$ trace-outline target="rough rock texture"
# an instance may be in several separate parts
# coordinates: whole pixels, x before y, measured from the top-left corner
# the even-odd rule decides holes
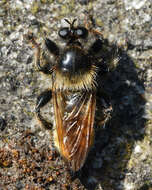
[[[152,0],[103,0],[105,1],[97,0],[93,1],[85,0],[73,1],[75,0],[39,0],[35,1],[17,0],[1,0],[0,3],[0,190],[7,189],[11,190],[22,189],[38,190],[51,189],[62,189],[121,190],[148,190],[152,189]],[[103,36],[109,42],[108,53],[114,49],[119,49],[115,55],[118,59],[109,66],[110,70],[107,78],[104,82],[104,88],[111,97],[111,101],[113,108],[113,113],[104,128],[96,126],[96,134],[95,143],[90,153],[83,169],[75,175],[69,173],[62,159],[55,151],[52,142],[50,131],[45,129],[36,121],[34,113],[34,108],[37,95],[44,89],[49,87],[50,81],[47,77],[43,76],[36,72],[33,60],[34,51],[23,36],[31,30],[37,38],[38,42],[41,44],[46,35],[58,43],[61,43],[58,37],[57,32],[63,22],[63,18],[73,19],[77,18],[79,23],[83,23],[86,15],[90,15],[96,28],[101,31]],[[43,109],[44,114],[52,120],[53,112],[51,103]]]

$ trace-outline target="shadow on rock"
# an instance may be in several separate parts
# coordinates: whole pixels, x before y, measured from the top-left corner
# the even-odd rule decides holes
[[[143,118],[145,101],[142,95],[144,91],[144,86],[143,81],[139,79],[136,67],[132,59],[128,56],[126,52],[115,46],[111,46],[106,53],[106,56],[101,58],[105,61],[110,62],[109,57],[115,55],[116,51],[119,58],[117,65],[113,70],[108,73],[108,77],[102,81],[103,88],[107,94],[111,97],[111,102],[113,110],[111,117],[106,123],[104,127],[95,126],[96,133],[95,134],[95,143],[82,170],[78,174],[79,178],[81,182],[86,188],[90,190],[94,190],[100,184],[103,190],[124,189],[122,184],[123,180],[129,171],[127,167],[133,150],[135,142],[142,139],[144,135],[144,129],[146,120]],[[98,112],[100,112],[102,108],[98,108]],[[102,97],[99,97],[101,101]],[[112,51],[113,53],[109,52]]]

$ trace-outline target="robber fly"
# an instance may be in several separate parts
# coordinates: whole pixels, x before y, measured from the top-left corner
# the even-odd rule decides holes
[[[85,161],[89,151],[93,143],[94,137],[94,130],[93,128],[95,115],[96,103],[96,96],[98,84],[97,80],[99,71],[99,65],[101,65],[96,57],[102,47],[102,40],[98,38],[95,41],[88,50],[84,48],[81,42],[82,41],[87,39],[89,31],[87,28],[80,26],[75,26],[76,19],[71,23],[65,19],[65,20],[69,25],[69,27],[64,27],[60,29],[58,33],[59,37],[65,40],[66,44],[64,48],[59,48],[56,43],[46,37],[45,42],[45,47],[47,52],[44,56],[39,45],[31,34],[29,37],[33,45],[36,49],[36,63],[38,70],[52,77],[52,89],[44,92],[39,96],[36,107],[36,111],[38,119],[45,125],[47,125],[47,123],[44,119],[40,113],[40,108],[44,106],[52,97],[53,103],[55,118],[55,124],[54,137],[55,145],[59,151],[62,156],[71,166],[73,171],[78,171],[83,165]],[[55,61],[52,63],[50,59],[50,54],[54,55]],[[45,64],[42,63],[45,56]]]

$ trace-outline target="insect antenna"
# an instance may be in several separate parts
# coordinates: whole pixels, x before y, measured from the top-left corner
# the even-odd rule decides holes
[[[71,25],[71,27],[73,27],[75,22],[77,19],[74,19]]]
[[[71,30],[74,26],[74,24],[77,19],[74,19],[72,22],[72,24],[69,20],[65,19],[64,19],[70,26]]]

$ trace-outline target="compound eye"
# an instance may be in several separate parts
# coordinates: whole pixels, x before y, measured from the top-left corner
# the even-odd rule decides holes
[[[66,39],[69,37],[70,33],[69,28],[67,27],[63,27],[65,28],[61,28],[58,33],[61,38]]]
[[[76,35],[80,38],[84,38],[85,39],[88,35],[88,30],[86,28],[82,27],[78,27],[76,30]]]

